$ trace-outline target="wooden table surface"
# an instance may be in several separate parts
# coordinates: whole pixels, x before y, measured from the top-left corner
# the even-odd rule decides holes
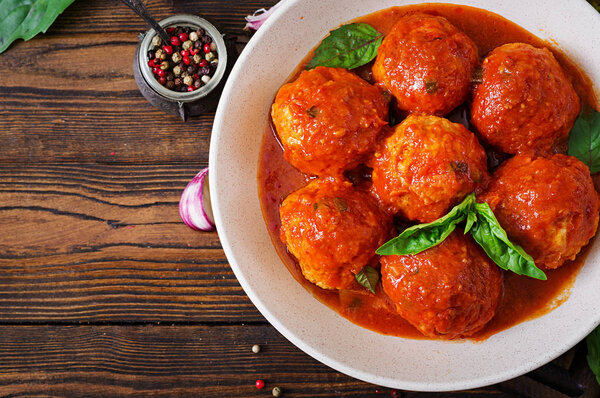
[[[297,349],[269,325],[248,299],[230,269],[216,233],[196,233],[183,225],[178,214],[178,199],[187,182],[207,164],[213,113],[184,123],[153,108],[139,93],[132,75],[132,61],[138,33],[146,30],[143,22],[117,0],[77,0],[46,33],[28,42],[17,42],[0,56],[0,396],[118,396],[269,397],[274,386],[283,388],[285,397],[347,397],[390,396],[393,391],[356,380],[326,367]],[[472,391],[441,394],[401,392],[404,397],[520,396],[537,397],[560,397],[578,394],[555,384],[568,374],[585,388],[584,397],[599,395],[599,388],[585,364],[585,348],[581,343],[555,362],[559,377],[549,376],[548,368],[501,384]],[[154,0],[146,2],[157,19],[178,13],[200,13],[219,23],[224,32],[239,36],[240,47],[247,39],[242,32],[243,17],[259,8],[275,4],[275,0],[178,1]],[[253,386],[258,378],[267,382],[264,391]],[[253,343],[263,346],[259,355],[251,352]]]

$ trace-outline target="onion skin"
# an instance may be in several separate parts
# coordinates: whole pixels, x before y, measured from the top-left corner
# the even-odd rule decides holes
[[[206,231],[215,231],[215,226],[210,201],[210,197],[208,187],[208,168],[204,168],[188,184],[182,193],[179,204],[179,210],[182,221],[189,227],[195,230]]]
[[[281,1],[276,4],[269,9],[262,8],[256,11],[255,11],[253,15],[249,15],[245,18],[247,22],[243,30],[250,31],[257,31],[272,14],[280,5]]]

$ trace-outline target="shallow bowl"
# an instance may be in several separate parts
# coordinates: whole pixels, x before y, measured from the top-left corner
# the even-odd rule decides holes
[[[266,228],[258,199],[257,168],[259,152],[270,106],[277,91],[308,52],[332,29],[352,19],[390,7],[416,3],[404,0],[287,0],[250,41],[235,66],[224,90],[214,123],[209,159],[212,202],[218,231],[225,252],[238,281],[257,308],[274,327],[293,343],[312,357],[339,371],[368,382],[393,388],[421,391],[444,391],[473,388],[497,383],[526,373],[552,360],[575,345],[600,323],[600,240],[592,249],[565,302],[547,315],[522,323],[494,335],[483,342],[414,340],[378,334],[353,324],[317,300],[294,279],[277,255]],[[461,0],[453,3],[486,9],[507,18],[541,38],[553,42],[596,82],[600,82],[600,16],[585,0],[497,0]]]

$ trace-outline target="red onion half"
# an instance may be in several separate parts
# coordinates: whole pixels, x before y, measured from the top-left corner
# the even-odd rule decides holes
[[[211,231],[215,230],[214,219],[210,201],[210,194],[208,180],[208,167],[199,172],[188,184],[182,193],[179,205],[179,210],[181,218],[186,225],[195,230],[207,231]]]
[[[249,15],[245,18],[247,23],[244,29],[250,31],[254,31],[258,30],[280,5],[281,1],[272,6],[269,10],[262,8],[256,11],[255,11],[253,15]]]

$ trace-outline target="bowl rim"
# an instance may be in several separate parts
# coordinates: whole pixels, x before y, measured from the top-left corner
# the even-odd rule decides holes
[[[562,344],[559,348],[551,347],[544,353],[512,369],[490,376],[452,382],[436,381],[427,383],[402,380],[391,377],[383,377],[358,369],[334,357],[324,354],[316,347],[306,343],[296,330],[290,329],[287,324],[272,313],[267,303],[255,293],[246,275],[238,265],[248,260],[234,250],[235,244],[229,237],[226,228],[225,217],[219,198],[211,198],[216,225],[223,248],[235,275],[245,292],[264,317],[282,334],[291,342],[310,356],[338,371],[364,381],[389,387],[415,391],[451,391],[481,387],[508,380],[533,370],[559,356],[576,344],[600,324],[600,313],[592,322],[588,322],[585,327],[577,329],[577,333],[571,335],[561,340]],[[233,106],[230,101],[236,80],[242,77],[243,68],[247,60],[274,26],[296,5],[303,0],[285,0],[281,6],[249,41],[234,67],[224,89],[215,118],[211,140],[209,160],[209,174],[215,188],[210,191],[217,195],[220,190],[221,182],[218,178],[220,167],[216,161],[219,149],[219,135],[223,127],[228,107]],[[592,6],[584,0],[570,0],[569,3],[578,7],[587,7],[588,12],[596,12]],[[452,3],[482,8],[488,7],[473,5],[474,0],[459,0]],[[398,6],[422,3],[418,1],[399,2]],[[594,18],[600,25],[600,13]],[[428,2],[445,3],[451,2],[434,0]],[[336,27],[327,25],[328,30]],[[516,326],[527,324],[526,321]],[[397,336],[392,339],[402,339]]]

